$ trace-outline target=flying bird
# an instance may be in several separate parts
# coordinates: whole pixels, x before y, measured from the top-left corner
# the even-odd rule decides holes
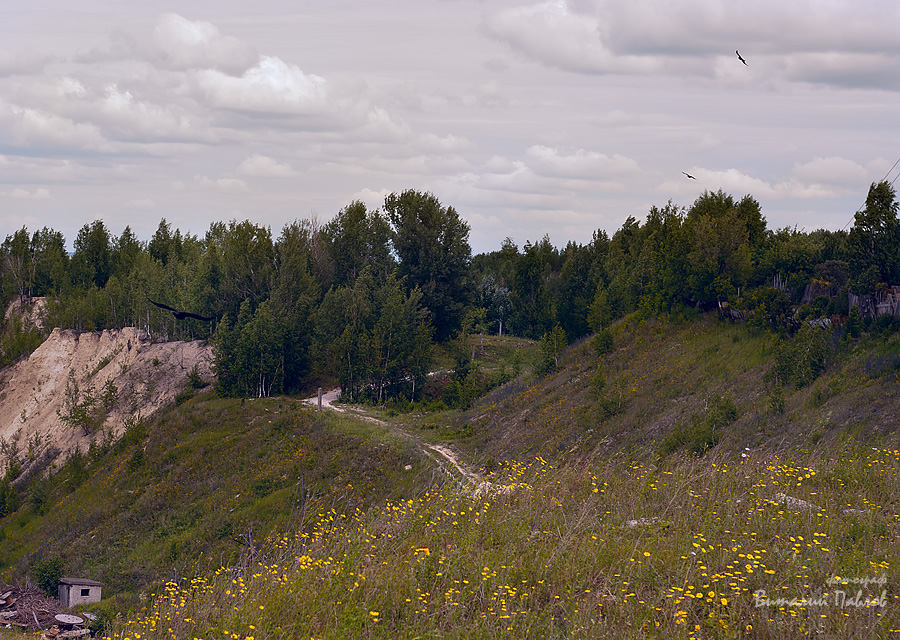
[[[749,66],[745,59],[741,56],[738,50],[735,51],[735,52],[738,58],[745,66]]]
[[[148,298],[148,301],[160,308],[168,311],[172,313],[176,319],[181,320],[187,318],[192,318],[207,322],[211,321],[215,318],[201,316],[190,312],[180,311],[161,303],[156,302]]]
[[[683,174],[690,179],[695,180],[697,178],[692,175],[683,171],[682,172]]]

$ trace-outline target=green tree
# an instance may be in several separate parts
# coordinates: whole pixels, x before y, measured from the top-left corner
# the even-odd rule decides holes
[[[689,253],[688,235],[684,228],[684,211],[669,201],[663,208],[651,207],[644,228],[646,236],[638,261],[640,301],[641,308],[651,313],[664,313],[689,301],[685,289],[685,281],[687,277],[687,257]]]
[[[113,266],[113,274],[122,279],[126,278],[133,270],[137,265],[140,254],[144,251],[143,246],[131,229],[130,226],[126,226],[121,235],[114,241],[112,250]]]
[[[391,231],[390,224],[378,210],[369,211],[362,201],[354,201],[338,213],[323,229],[327,249],[334,266],[334,283],[338,286],[353,283],[365,266],[372,265],[374,275],[383,281],[393,270],[396,265],[391,252]]]
[[[498,335],[503,335],[503,328],[510,312],[511,303],[509,290],[497,282],[493,275],[489,274],[483,276],[476,289],[476,303],[485,310],[485,320],[488,332],[492,326],[496,326]]]
[[[706,193],[699,198],[688,213],[685,224],[689,239],[687,286],[692,298],[704,304],[727,300],[734,296],[738,287],[746,286],[752,268],[751,233],[746,212],[735,206],[730,196],[725,196],[721,191],[715,194]]]
[[[74,242],[74,252],[71,259],[74,283],[81,288],[86,289],[93,285],[99,288],[104,287],[112,272],[112,251],[110,234],[102,220],[96,220],[90,224],[84,225],[80,230]]]
[[[384,207],[392,232],[393,247],[399,259],[399,272],[409,290],[418,287],[423,295],[421,303],[429,312],[437,341],[444,341],[459,330],[467,304],[474,290],[470,277],[471,249],[468,242],[469,226],[452,207],[444,207],[434,195],[410,190],[398,194],[394,193],[386,197]]]
[[[382,285],[377,282],[370,266],[365,266],[353,285],[329,290],[315,314],[316,350],[324,369],[337,374],[344,395],[354,400],[369,399],[379,403],[392,396],[414,398],[421,395],[430,362],[432,332],[426,311],[421,304],[422,294],[416,287],[406,294],[400,282],[392,274]]]
[[[219,392],[223,395],[234,397],[265,397],[283,392],[286,361],[285,338],[289,332],[283,317],[275,313],[269,301],[262,302],[256,310],[252,310],[249,299],[242,303],[235,325],[231,324],[227,317],[220,323],[213,337],[214,364]]]
[[[568,345],[568,339],[561,325],[557,324],[553,329],[542,337],[540,343],[541,359],[536,368],[537,375],[545,375],[553,372],[558,369],[561,356]]]
[[[792,383],[798,387],[803,387],[812,382],[825,371],[833,358],[835,349],[832,331],[804,324],[792,338],[784,340],[777,347],[774,373],[782,383]]]
[[[0,518],[5,517],[15,512],[18,507],[15,489],[8,475],[0,481]]]
[[[148,251],[151,257],[164,265],[168,264],[170,260],[179,259],[182,247],[182,238],[179,230],[172,232],[170,224],[163,217],[156,231],[148,244]]]
[[[303,378],[309,371],[309,352],[311,331],[311,316],[320,298],[320,285],[314,274],[316,262],[316,231],[313,224],[307,221],[295,221],[284,226],[275,246],[275,269],[274,286],[270,299],[274,313],[282,319],[285,327],[283,348],[285,357],[284,382],[285,391],[292,392],[299,390]]]
[[[39,296],[58,295],[62,290],[70,285],[69,266],[69,260],[65,247],[65,241],[61,232],[44,227],[32,234],[31,245],[34,293]]]
[[[564,251],[565,261],[562,267],[556,307],[558,320],[567,334],[576,338],[587,335],[590,331],[588,320],[589,309],[595,295],[598,278],[598,270],[594,268],[597,258],[590,245],[582,246],[570,242]]]
[[[547,281],[552,269],[553,249],[549,242],[549,238],[545,236],[542,242],[534,244],[527,242],[515,262],[514,279],[510,297],[512,312],[510,318],[510,330],[517,335],[534,338],[538,337],[551,328],[554,317],[551,298],[547,290]]]
[[[57,595],[60,579],[63,574],[63,563],[60,557],[54,556],[42,560],[35,565],[32,569],[32,577],[36,585],[48,595],[53,596]]]
[[[66,386],[63,408],[57,410],[58,417],[71,428],[81,430],[84,435],[93,435],[102,427],[107,415],[116,403],[118,390],[111,380],[107,381],[99,392],[95,390],[93,386],[83,389],[79,386],[74,370],[70,370]]]
[[[893,186],[885,181],[871,184],[864,209],[854,215],[854,225],[847,238],[852,291],[858,294],[874,292],[880,284],[900,284],[900,221],[898,221],[898,204]]]
[[[9,285],[9,290],[4,292],[3,301],[10,299],[12,295],[18,296],[21,305],[32,295],[33,281],[32,255],[30,249],[30,240],[26,227],[7,237],[0,248],[0,255],[4,289]]]
[[[204,307],[210,310],[210,314],[220,318],[226,315],[233,319],[237,317],[244,300],[249,300],[253,309],[270,296],[273,280],[275,260],[274,246],[269,228],[256,225],[249,221],[238,222],[233,220],[228,225],[218,222],[211,225],[206,235],[206,254],[201,264],[200,289],[206,299]]]

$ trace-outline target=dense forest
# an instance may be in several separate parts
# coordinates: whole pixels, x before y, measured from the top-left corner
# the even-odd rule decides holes
[[[80,228],[70,254],[61,233],[47,227],[30,233],[25,227],[6,237],[0,249],[3,304],[45,296],[45,326],[87,331],[134,326],[145,329],[154,340],[209,339],[215,347],[219,392],[235,397],[298,393],[318,379],[337,380],[346,395],[358,400],[421,399],[435,343],[456,355],[458,373],[465,374],[467,355],[460,338],[479,332],[543,339],[548,359],[568,342],[596,332],[599,349],[608,344],[607,327],[625,314],[684,316],[718,308],[727,317],[790,337],[819,318],[847,325],[850,333],[873,321],[886,330],[896,329],[897,317],[851,312],[853,295],[878,299],[900,282],[900,224],[895,190],[889,182],[871,184],[866,201],[849,231],[769,229],[758,202],[748,194],[739,200],[721,191],[704,193],[687,209],[671,203],[650,209],[643,223],[630,216],[612,236],[599,229],[588,244],[570,243],[559,249],[546,237],[519,247],[508,237],[496,251],[473,256],[468,240],[469,226],[452,206],[445,206],[432,194],[410,190],[389,195],[380,209],[372,210],[360,201],[349,204],[325,225],[303,219],[286,224],[276,238],[270,229],[245,220],[213,223],[203,237],[180,232],[163,219],[149,242],[138,239],[128,226],[116,237],[100,219]],[[13,317],[4,320],[0,365],[8,364],[40,345],[41,332]],[[180,319],[154,302],[214,320]]]

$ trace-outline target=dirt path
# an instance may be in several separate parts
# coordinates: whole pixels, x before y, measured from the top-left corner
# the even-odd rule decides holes
[[[340,388],[334,388],[322,393],[322,409],[329,409],[357,417],[368,422],[385,427],[407,439],[412,441],[429,457],[435,461],[440,469],[450,477],[457,477],[465,484],[472,484],[479,486],[485,484],[479,477],[466,463],[462,461],[460,455],[448,445],[432,444],[426,442],[397,424],[368,415],[365,411],[358,407],[338,406],[334,404],[340,396]],[[304,400],[305,403],[318,407],[318,395]]]
[[[339,399],[341,391],[339,387],[324,391],[322,397],[322,407],[326,409],[332,409],[339,412],[344,412],[344,409],[333,404],[335,402]],[[304,402],[318,407],[318,395],[305,399]]]
[[[419,442],[423,447],[440,456],[441,456],[453,466],[465,480],[476,482],[478,478],[476,474],[461,464],[458,454],[448,447],[444,445],[434,445]]]

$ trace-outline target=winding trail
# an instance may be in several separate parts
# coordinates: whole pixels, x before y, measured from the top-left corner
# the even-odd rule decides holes
[[[358,407],[341,406],[333,404],[340,398],[340,388],[334,388],[323,392],[322,399],[322,408],[333,410],[346,415],[351,415],[371,423],[386,427],[405,438],[414,442],[426,456],[430,457],[444,473],[450,477],[454,477],[453,469],[455,470],[463,484],[475,484],[476,488],[489,483],[480,479],[477,473],[473,471],[469,465],[462,461],[460,455],[449,446],[440,444],[430,444],[397,424],[368,415],[364,410]],[[308,404],[318,407],[318,396],[314,396],[303,401]]]

